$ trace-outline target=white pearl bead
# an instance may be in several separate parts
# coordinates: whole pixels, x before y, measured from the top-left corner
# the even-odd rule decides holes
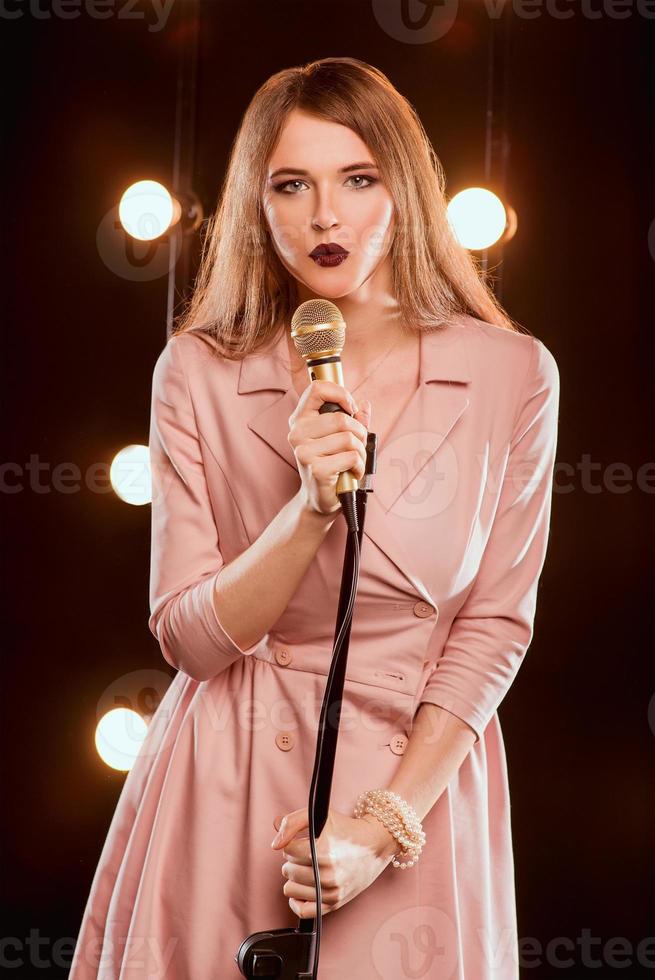
[[[388,790],[376,789],[360,794],[355,809],[355,816],[361,816],[370,811],[391,833],[401,846],[400,855],[412,857],[412,861],[400,863],[394,855],[392,866],[399,868],[412,867],[418,859],[426,838],[417,815],[413,808],[397,794]]]

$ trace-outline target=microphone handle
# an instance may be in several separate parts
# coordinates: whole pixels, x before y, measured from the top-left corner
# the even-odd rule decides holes
[[[315,358],[306,361],[311,380],[324,380],[332,382],[344,387],[343,373],[341,359],[337,354],[323,358]],[[352,470],[348,470],[339,474],[336,486],[336,495],[349,491],[355,491],[360,487],[357,478]],[[319,411],[320,413],[338,411],[345,411],[339,403],[325,402]]]

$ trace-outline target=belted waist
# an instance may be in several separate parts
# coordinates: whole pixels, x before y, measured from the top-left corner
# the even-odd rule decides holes
[[[267,662],[279,669],[303,671],[327,676],[332,662],[332,647],[321,644],[302,643],[286,644],[277,638],[269,636],[263,639],[261,645],[250,655],[255,659]],[[411,671],[389,664],[377,667],[373,657],[369,655],[369,663],[363,664],[359,661],[357,648],[351,645],[349,649],[345,681],[377,687],[413,697],[421,680],[424,663],[419,652],[416,656],[416,669]]]

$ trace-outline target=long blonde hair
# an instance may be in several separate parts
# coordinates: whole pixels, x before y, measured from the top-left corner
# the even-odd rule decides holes
[[[218,354],[236,360],[267,345],[283,323],[288,327],[298,302],[296,282],[281,262],[273,246],[262,203],[269,160],[288,114],[295,108],[353,129],[369,148],[394,201],[396,229],[390,251],[394,292],[402,321],[415,329],[433,330],[461,312],[511,330],[522,332],[498,301],[470,252],[456,241],[446,215],[445,178],[443,168],[413,107],[380,70],[355,58],[329,57],[275,73],[257,90],[244,115],[233,144],[217,210],[208,222],[193,296],[172,330],[175,334],[193,329],[212,335]]]

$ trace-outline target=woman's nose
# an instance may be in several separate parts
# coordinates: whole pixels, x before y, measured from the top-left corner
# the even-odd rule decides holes
[[[319,193],[316,203],[316,206],[312,222],[313,227],[317,230],[325,230],[339,224],[338,218],[334,211],[332,204],[327,193]]]

